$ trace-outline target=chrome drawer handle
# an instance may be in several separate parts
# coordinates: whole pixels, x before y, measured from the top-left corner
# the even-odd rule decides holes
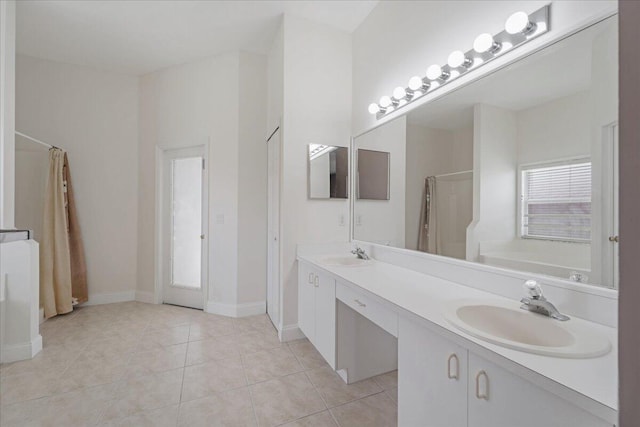
[[[366,307],[366,304],[363,303],[358,299],[353,300],[361,307]]]
[[[449,379],[453,379],[458,380],[459,378],[459,360],[456,354],[455,353],[450,355],[447,361],[447,375]],[[451,364],[452,360],[455,360],[455,373],[451,374]]]
[[[483,370],[481,370],[481,371],[477,373],[476,378],[476,391],[475,389],[477,399],[489,400],[489,379],[487,373]],[[485,378],[485,391],[484,393],[480,393],[480,380],[481,376]]]

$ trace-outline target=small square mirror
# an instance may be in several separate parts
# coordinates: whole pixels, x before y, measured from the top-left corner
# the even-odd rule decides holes
[[[348,199],[348,147],[333,146],[318,144],[308,144],[308,193],[310,199]]]

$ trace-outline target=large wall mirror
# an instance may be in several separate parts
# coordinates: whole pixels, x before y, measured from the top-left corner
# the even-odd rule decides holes
[[[308,194],[310,199],[344,199],[348,198],[348,174],[349,166],[348,157],[349,151],[347,147],[342,147],[317,144],[308,144]]]
[[[354,239],[405,248],[465,260],[614,288],[617,284],[617,144],[618,66],[617,17],[611,17],[433,101],[416,108],[407,114],[354,138],[354,150],[368,149],[389,151],[390,199],[374,205],[367,200],[354,200]]]

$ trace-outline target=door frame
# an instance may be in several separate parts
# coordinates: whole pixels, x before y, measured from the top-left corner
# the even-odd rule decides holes
[[[185,145],[170,144],[164,145],[156,145],[155,150],[155,209],[154,216],[155,220],[154,264],[155,277],[154,282],[154,291],[152,300],[153,304],[162,304],[164,295],[164,276],[163,259],[164,231],[165,225],[163,220],[164,194],[164,178],[165,174],[164,161],[164,154],[168,151],[198,148],[202,148],[204,161],[203,181],[202,230],[203,235],[201,273],[203,300],[203,312],[208,300],[209,290],[209,248],[210,244],[209,233],[209,182],[210,178],[209,171],[209,164],[210,141],[208,137],[207,140],[200,143]]]
[[[284,297],[282,273],[283,269],[282,219],[282,188],[283,180],[282,175],[283,143],[283,129],[282,122],[280,119],[275,129],[266,140],[266,144],[270,144],[273,137],[278,137],[278,171],[277,175],[278,195],[278,228],[277,232],[278,246],[278,264],[277,262],[278,276],[276,286],[276,298],[278,301],[278,307],[277,318],[274,325],[281,335],[283,327],[283,303]],[[269,286],[273,277],[272,270],[273,264],[271,258],[271,240],[273,236],[269,235],[271,231],[269,222],[267,224],[267,239],[268,243],[267,252],[267,277],[265,301],[265,310],[272,323],[275,320],[270,318],[268,305],[269,297]],[[267,188],[267,211],[269,214],[271,201],[269,197],[271,188]],[[267,147],[267,161],[270,161],[269,145]],[[270,170],[267,166],[267,176]],[[269,186],[269,178],[267,184]],[[267,221],[269,220],[269,215]]]

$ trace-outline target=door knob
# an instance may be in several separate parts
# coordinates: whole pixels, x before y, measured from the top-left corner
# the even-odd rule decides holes
[[[205,236],[206,235],[202,234],[200,236],[201,240],[204,240]]]
[[[618,243],[619,241],[619,236],[615,235],[617,236],[609,236],[608,240],[611,242],[615,242]]]

